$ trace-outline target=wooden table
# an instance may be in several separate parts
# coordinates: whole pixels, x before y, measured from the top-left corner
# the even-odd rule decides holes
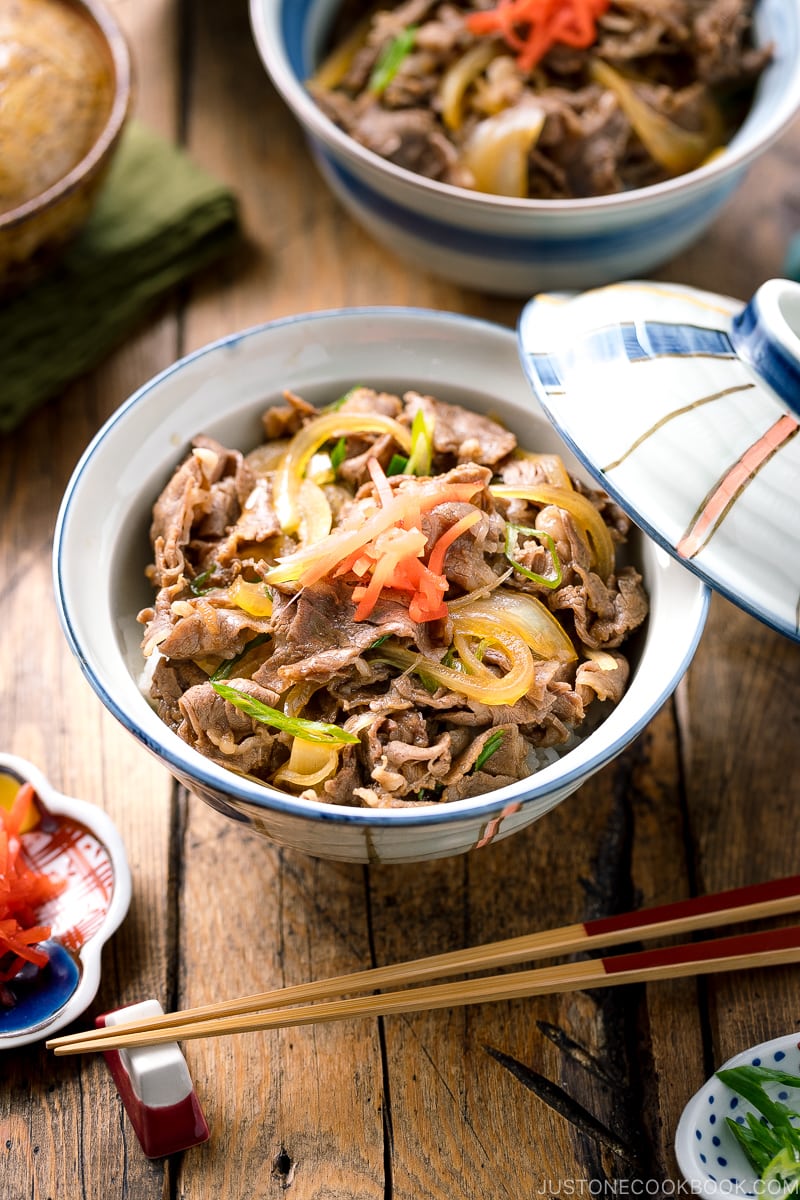
[[[115,1],[138,61],[137,114],[234,187],[240,197],[249,248],[165,306],[104,365],[34,416],[0,447],[1,746],[38,763],[59,789],[102,805],[116,821],[127,846],[135,885],[129,916],[105,951],[101,990],[85,1021],[99,1011],[153,996],[172,1009],[792,873],[800,857],[800,648],[715,597],[705,635],[684,684],[627,753],[541,822],[507,840],[460,858],[408,868],[363,868],[313,860],[268,844],[185,793],[105,711],[81,675],[59,629],[51,588],[50,549],[57,506],[75,462],[91,435],[129,393],[179,355],[230,331],[298,311],[371,303],[412,304],[455,310],[514,324],[520,304],[451,287],[411,271],[360,233],[320,183],[295,125],[266,80],[250,38],[245,2]],[[713,1066],[740,1048],[800,1026],[800,969],[674,982],[186,1044],[186,1057],[213,1134],[206,1146],[155,1163],[144,1158],[101,1058],[56,1059],[40,1044],[3,1055],[0,1091],[0,1192],[5,1199],[251,1200],[286,1193],[297,1200],[528,1200],[534,1196],[646,1193],[678,1186],[671,1142],[682,1107]],[[799,227],[800,126],[795,126],[756,168],[706,238],[657,275],[746,298],[762,281],[779,273],[788,238]]]

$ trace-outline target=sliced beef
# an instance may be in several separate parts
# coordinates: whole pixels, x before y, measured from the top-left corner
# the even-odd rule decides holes
[[[572,610],[577,635],[584,644],[595,649],[617,648],[629,633],[640,626],[646,617],[648,605],[640,574],[633,568],[622,568],[616,580],[616,587],[605,585],[596,574],[581,567],[575,567],[581,582],[561,588],[551,599],[551,608],[555,611]]]
[[[214,762],[240,773],[267,778],[289,757],[285,736],[254,720],[218,695],[208,681],[189,688],[178,703],[183,719],[176,731],[181,738]],[[274,695],[248,681],[238,681],[236,686],[272,706],[275,700]]]
[[[405,395],[406,408],[411,418],[420,410],[433,426],[433,447],[435,455],[455,456],[459,463],[475,463],[491,467],[511,453],[516,448],[517,440],[514,435],[489,417],[474,413],[460,406],[446,404],[430,396],[410,392]]]
[[[342,673],[380,638],[388,634],[403,637],[413,636],[416,629],[404,604],[384,601],[377,606],[369,621],[355,622],[350,587],[338,580],[335,584],[319,582],[292,596],[276,594],[271,626],[275,650],[255,677],[259,683],[283,691],[289,684],[302,680],[326,681]]]

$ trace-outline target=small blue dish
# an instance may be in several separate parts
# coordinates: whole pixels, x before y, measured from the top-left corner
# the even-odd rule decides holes
[[[726,1117],[743,1125],[747,1114],[755,1109],[714,1075],[691,1099],[684,1110],[677,1127],[675,1139],[675,1152],[679,1168],[695,1194],[749,1198],[763,1197],[765,1193],[745,1155],[728,1125]],[[745,1050],[725,1062],[719,1070],[746,1065],[771,1067],[800,1076],[800,1031],[759,1044]],[[766,1084],[766,1091],[775,1099],[780,1099],[792,1107],[795,1102],[800,1103],[800,1090],[793,1092],[782,1084]]]
[[[80,1015],[93,1000],[99,987],[102,947],[127,914],[131,895],[131,878],[123,843],[108,815],[93,804],[57,793],[37,767],[18,757],[0,753],[0,777],[12,785],[30,783],[35,791],[34,819],[21,835],[24,856],[34,869],[64,880],[63,890],[39,909],[36,917],[51,928],[51,937],[43,945],[49,960],[41,969],[30,963],[3,986],[0,998],[0,1051],[17,1047],[48,1037]]]

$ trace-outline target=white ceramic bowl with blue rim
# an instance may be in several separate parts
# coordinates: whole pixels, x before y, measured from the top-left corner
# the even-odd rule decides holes
[[[462,285],[496,293],[525,296],[555,288],[583,289],[613,280],[644,275],[688,246],[708,227],[754,161],[777,138],[800,107],[800,7],[795,0],[758,0],[755,23],[759,44],[774,44],[774,59],[762,77],[749,115],[727,147],[709,163],[676,179],[619,195],[571,200],[520,200],[487,195],[432,181],[393,164],[361,146],[325,116],[304,87],[320,58],[339,0],[250,0],[250,18],[255,41],[269,76],[305,132],[311,151],[332,191],[372,236],[413,265]]]
[[[800,641],[800,387],[800,283],[772,279],[760,287],[749,303],[675,284],[631,281],[579,294],[545,294],[532,299],[522,312],[518,331],[523,362],[537,397],[557,428],[599,482],[646,531],[687,567],[733,602],[787,636]]]
[[[636,534],[631,549],[643,572],[652,609],[635,646],[635,666],[626,696],[599,728],[557,762],[529,778],[484,796],[430,807],[375,810],[306,801],[257,784],[215,765],[186,744],[159,719],[140,691],[142,629],[135,614],[153,601],[143,570],[152,557],[148,537],[152,505],[196,434],[205,432],[231,446],[248,449],[260,441],[260,414],[289,387],[315,404],[327,403],[358,382],[398,392],[414,387],[445,399],[498,414],[527,447],[563,451],[571,467],[581,469],[541,412],[523,375],[512,330],[459,315],[416,309],[386,308],[313,313],[281,320],[228,337],[181,360],[138,391],[107,422],[84,453],[66,490],[55,530],[54,565],[55,590],[63,628],[87,678],[107,708],[191,790],[215,808],[278,842],[323,858],[397,863],[459,854],[528,825],[565,798],[627,746],[665,702],[688,667],[705,622],[708,590],[648,539]]]
[[[47,965],[38,970],[28,966],[5,986],[13,1002],[0,1007],[0,1052],[42,1040],[74,1021],[92,1003],[100,984],[103,947],[127,915],[131,897],[131,878],[125,848],[118,830],[106,812],[87,801],[60,793],[37,766],[16,755],[0,753],[0,773],[21,784],[30,783],[35,793],[36,823],[22,835],[23,851],[33,869],[62,880],[64,889],[37,912],[38,919],[51,928],[51,937],[45,945],[49,956]]]
[[[682,1174],[697,1195],[751,1198],[776,1196],[776,1192],[762,1185],[761,1191],[753,1169],[727,1123],[728,1118],[743,1125],[746,1113],[753,1111],[752,1106],[714,1075],[691,1099],[682,1113],[675,1135],[675,1154]],[[789,1074],[800,1076],[800,1033],[795,1032],[749,1048],[726,1061],[718,1070],[747,1065],[757,1065],[776,1068]],[[800,1108],[800,1092],[777,1083],[768,1083],[765,1090],[774,1099],[780,1099],[791,1108]]]

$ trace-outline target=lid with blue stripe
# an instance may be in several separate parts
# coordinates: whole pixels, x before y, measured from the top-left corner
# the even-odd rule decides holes
[[[518,328],[519,351],[524,368],[544,411],[589,471],[642,529],[713,588],[783,634],[800,641],[800,359],[800,284],[778,279],[763,284],[748,304],[680,284],[639,281],[620,283],[578,294],[550,293],[535,296],[523,309]]]

